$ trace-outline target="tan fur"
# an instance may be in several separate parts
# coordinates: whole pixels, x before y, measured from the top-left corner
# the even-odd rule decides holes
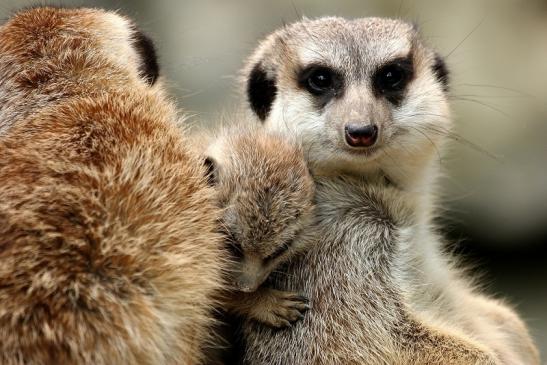
[[[231,249],[234,262],[231,275],[234,289],[227,302],[227,310],[274,327],[286,327],[299,320],[308,308],[307,299],[298,293],[279,291],[262,285],[271,272],[306,249],[308,244],[302,232],[308,229],[312,219],[314,184],[306,164],[302,149],[279,135],[254,128],[241,127],[223,130],[206,152],[211,168],[211,176],[223,214],[221,223],[227,244]]]
[[[451,263],[452,258],[442,251],[442,242],[432,226],[435,184],[439,173],[438,154],[450,132],[451,123],[445,87],[436,67],[438,58],[422,41],[413,26],[397,20],[374,18],[347,20],[340,18],[323,18],[315,20],[304,20],[278,30],[264,40],[250,58],[243,72],[249,105],[267,128],[301,140],[311,168],[316,176],[317,231],[315,244],[303,258],[294,262],[275,279],[275,287],[280,290],[299,290],[310,298],[312,308],[303,320],[289,331],[274,332],[255,323],[244,323],[246,350],[243,362],[253,364],[539,364],[539,355],[525,326],[515,313],[505,305],[479,294]],[[374,75],[382,66],[400,58],[411,59],[413,74],[398,105],[374,89]],[[325,103],[308,92],[299,79],[299,71],[316,64],[336,69],[343,77],[345,88]],[[343,140],[345,123],[356,120],[360,123],[375,123],[379,129],[378,141],[372,148],[353,149]],[[271,101],[268,108],[258,108],[253,103],[258,94],[258,102]],[[275,93],[265,92],[274,85]]]
[[[0,236],[0,363],[8,365],[55,364],[198,364],[202,357],[201,348],[208,339],[214,300],[222,286],[221,236],[215,232],[218,215],[200,159],[187,148],[184,135],[176,126],[177,115],[173,106],[162,94],[161,85],[149,86],[139,69],[140,57],[133,47],[134,28],[130,21],[114,13],[87,9],[35,8],[18,13],[0,28]]]

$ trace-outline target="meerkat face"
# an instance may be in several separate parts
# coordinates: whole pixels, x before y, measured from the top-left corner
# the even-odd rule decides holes
[[[227,246],[233,254],[235,265],[233,272],[233,283],[238,290],[246,292],[255,291],[266,279],[275,268],[303,249],[303,240],[297,239],[312,218],[314,185],[300,148],[291,144],[279,136],[260,132],[254,132],[226,138],[209,151],[206,163],[210,172],[209,177],[218,194],[218,200],[223,210],[221,226],[226,238]]]
[[[244,69],[249,107],[268,129],[286,132],[301,139],[312,167],[320,172],[325,170],[354,172],[367,171],[388,164],[400,165],[435,150],[443,131],[449,127],[447,99],[446,95],[448,74],[443,60],[422,44],[418,34],[412,25],[396,20],[373,18],[350,20],[339,18],[324,18],[316,20],[305,20],[283,28],[269,36],[259,47]]]

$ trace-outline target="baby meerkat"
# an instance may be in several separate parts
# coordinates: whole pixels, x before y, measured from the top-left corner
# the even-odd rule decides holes
[[[189,150],[185,134],[177,127],[178,117],[174,105],[164,96],[152,43],[130,20],[116,13],[93,9],[69,9],[45,7],[28,9],[16,14],[0,27],[0,257],[0,363],[4,365],[123,365],[199,364],[204,359],[203,346],[209,340],[216,298],[224,288],[223,271],[227,264],[216,222],[221,213],[213,201],[214,191],[207,185],[206,172],[198,155]]]
[[[439,174],[438,154],[450,132],[451,124],[448,101],[448,72],[442,57],[425,45],[415,27],[403,21],[378,18],[347,19],[329,17],[313,20],[306,19],[280,29],[267,37],[250,58],[243,72],[248,109],[266,129],[283,133],[302,142],[316,182],[316,219],[314,243],[307,253],[274,278],[276,288],[301,291],[309,297],[312,308],[300,324],[289,331],[272,331],[255,323],[244,323],[245,351],[242,361],[248,364],[504,364],[539,364],[539,356],[524,324],[515,312],[502,303],[480,293],[454,268],[453,259],[442,250],[442,242],[433,227],[435,183]]]
[[[206,163],[210,172],[209,178],[216,190],[218,202],[223,211],[220,225],[226,239],[226,244],[233,256],[232,282],[234,291],[229,294],[228,311],[276,328],[286,327],[301,319],[308,308],[308,300],[300,294],[290,291],[281,291],[262,285],[274,270],[305,250],[308,243],[304,235],[312,221],[314,184],[300,146],[275,133],[268,133],[261,129],[246,127],[224,131],[208,149]]]

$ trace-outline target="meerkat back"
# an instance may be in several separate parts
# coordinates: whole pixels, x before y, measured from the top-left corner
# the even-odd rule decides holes
[[[18,13],[0,28],[0,194],[0,363],[8,365],[47,364],[198,364],[202,359],[201,348],[207,340],[214,298],[222,285],[223,253],[216,225],[219,212],[212,200],[201,161],[187,149],[184,135],[176,126],[176,113],[157,82],[158,68],[152,44],[129,20],[114,13],[87,9],[35,8]]]

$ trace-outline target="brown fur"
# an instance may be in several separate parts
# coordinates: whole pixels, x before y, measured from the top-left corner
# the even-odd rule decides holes
[[[38,8],[20,12],[0,28],[0,241],[0,363],[8,365],[39,364],[195,364],[200,362],[202,344],[207,340],[214,297],[222,283],[221,240],[215,229],[218,214],[199,159],[187,148],[184,136],[175,125],[177,116],[173,105],[163,97],[160,85],[150,86],[139,71],[139,57],[132,45],[133,24],[123,17],[98,10]]]
[[[228,245],[233,254],[232,282],[235,290],[229,295],[228,306],[230,311],[273,327],[285,327],[300,319],[308,308],[307,299],[298,293],[280,291],[267,287],[260,287],[272,271],[306,249],[307,244],[302,232],[308,230],[312,219],[314,185],[301,148],[281,136],[258,129],[241,128],[223,131],[207,151],[219,203],[223,210],[222,225]]]

